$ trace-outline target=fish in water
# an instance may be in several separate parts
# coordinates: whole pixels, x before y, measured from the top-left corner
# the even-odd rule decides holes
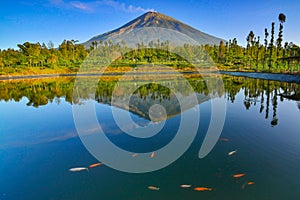
[[[133,156],[131,157],[134,157],[139,156],[137,155],[139,154],[135,153],[131,155]]]
[[[255,183],[251,181],[247,182],[246,182],[240,187],[243,189],[245,189],[246,185],[253,185]]]
[[[187,184],[183,184],[179,186],[182,188],[190,188],[192,186]]]
[[[88,171],[88,168],[84,167],[76,167],[78,168],[73,168],[69,169],[69,171],[74,172],[78,172],[86,170]]]
[[[150,190],[154,190],[157,191],[161,189],[155,186],[148,186],[148,189]]]
[[[228,154],[228,156],[234,155],[237,151],[235,149],[234,151],[230,151]]]
[[[152,152],[150,156],[152,158],[156,157],[155,156],[155,152]]]
[[[230,140],[227,138],[220,138],[219,140],[221,141],[228,142]]]
[[[245,174],[241,173],[237,174],[234,174],[233,177],[235,178],[239,178],[245,176]]]
[[[104,164],[100,162],[98,163],[97,163],[89,165],[89,168],[93,168],[101,165]]]
[[[209,191],[214,190],[212,188],[202,187],[197,187],[193,189],[196,191]]]

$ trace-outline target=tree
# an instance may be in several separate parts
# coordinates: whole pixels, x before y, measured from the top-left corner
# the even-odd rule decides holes
[[[75,47],[76,43],[80,41],[72,39],[71,41],[72,49],[72,61],[75,62],[75,49],[76,51]],[[96,45],[97,47],[97,44]]]
[[[280,13],[278,17],[278,19],[280,23],[278,37],[277,42],[276,40],[277,45],[276,54],[277,58],[278,58],[282,48],[283,34],[283,24],[286,20],[286,16],[282,13]],[[278,65],[278,62],[276,62],[276,65]]]
[[[54,43],[50,40],[47,45],[48,49],[52,50],[53,48],[54,50]]]
[[[33,65],[37,66],[40,62],[41,63],[40,53],[41,51],[41,45],[38,43],[32,44],[34,43],[25,42],[23,45],[21,44],[16,45],[20,48],[21,53],[25,55],[28,61],[29,66],[33,66]]]
[[[270,54],[269,56],[269,60],[268,64],[269,70],[271,69],[273,62],[273,57],[274,41],[275,25],[274,21],[273,23],[272,21],[271,28],[271,37],[268,49],[269,49]]]
[[[254,38],[254,34],[253,31],[250,31],[250,32],[247,37],[247,48],[249,49],[250,48],[250,44],[253,45]]]
[[[284,23],[286,20],[286,16],[282,13],[280,13],[278,18],[280,22],[280,23]]]
[[[253,48],[255,41],[255,36],[253,32],[254,31],[250,31],[250,32],[247,37],[246,39],[247,41],[247,49],[246,53],[247,59],[247,64],[248,66],[248,61],[250,66],[251,66],[251,62],[253,55]]]
[[[221,40],[220,42],[218,54],[218,60],[221,64],[222,63],[224,62],[225,52],[225,46],[223,41]]]
[[[268,38],[269,34],[267,28],[265,28],[265,36],[264,43],[266,50],[268,46]]]
[[[281,44],[283,39],[283,24],[286,20],[286,16],[282,13],[280,13],[278,19],[280,23],[279,32],[277,42],[277,48],[281,48]]]

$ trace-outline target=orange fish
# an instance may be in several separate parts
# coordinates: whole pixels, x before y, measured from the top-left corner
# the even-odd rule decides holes
[[[213,188],[201,187],[197,187],[193,189],[196,191],[211,191],[212,189]]]
[[[101,165],[104,164],[100,162],[99,163],[91,164],[89,167],[89,168],[93,168]]]
[[[234,174],[233,177],[235,178],[239,178],[245,176],[245,174],[241,173],[239,174]]]
[[[250,181],[246,184],[251,185],[255,184],[253,183],[255,182]]]
[[[155,156],[155,152],[151,152],[153,153],[149,156],[152,158],[156,157]]]

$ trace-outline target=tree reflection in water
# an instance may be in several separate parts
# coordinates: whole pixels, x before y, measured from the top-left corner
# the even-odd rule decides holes
[[[269,120],[270,109],[272,109],[271,125],[276,126],[279,120],[277,116],[278,100],[283,101],[287,99],[297,101],[297,106],[300,111],[300,85],[295,83],[290,83],[233,76],[226,75],[222,75],[225,91],[208,91],[205,81],[197,75],[189,75],[186,77],[193,89],[198,95],[199,104],[210,99],[209,94],[212,93],[212,98],[220,97],[225,95],[228,101],[235,102],[236,95],[242,91],[244,94],[244,105],[247,110],[254,106],[260,106],[259,113],[265,113],[265,118]],[[98,103],[107,104],[111,104],[111,96],[118,81],[117,76],[102,77],[98,84],[96,91],[80,91],[81,97],[73,97],[73,90],[75,77],[44,78],[40,79],[9,80],[5,81],[0,81],[0,100],[5,101],[14,101],[18,102],[25,97],[28,99],[27,106],[39,107],[54,102],[59,104],[60,98],[64,98],[66,102],[73,103],[78,103],[83,99],[89,99],[91,95],[95,95],[95,99]],[[140,112],[140,109],[148,109],[141,107],[143,101],[149,101],[149,99],[154,103],[167,104],[167,102],[173,104],[172,110],[168,113],[172,116],[179,110],[175,101],[172,92],[167,88],[162,86],[158,83],[154,83],[141,86],[134,92],[134,97],[131,101],[131,111],[145,118],[148,118],[145,112]],[[166,76],[161,80],[169,83],[180,87],[180,79],[170,79]],[[126,93],[126,87],[132,87],[132,84],[135,84],[134,80],[128,80],[120,92]],[[217,84],[213,82],[214,76],[211,75],[212,83]],[[182,95],[190,95],[187,92]],[[185,91],[183,87],[181,91]],[[137,106],[133,104],[138,103]]]

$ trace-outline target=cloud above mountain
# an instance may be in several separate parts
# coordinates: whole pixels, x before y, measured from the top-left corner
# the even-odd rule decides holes
[[[78,10],[92,13],[96,12],[102,8],[100,7],[109,7],[115,10],[124,12],[129,13],[143,12],[154,11],[154,9],[150,8],[145,8],[138,6],[131,5],[127,5],[124,3],[118,1],[112,0],[102,0],[86,2],[80,1],[75,1],[55,0],[49,0],[50,4],[61,9],[74,9]]]

